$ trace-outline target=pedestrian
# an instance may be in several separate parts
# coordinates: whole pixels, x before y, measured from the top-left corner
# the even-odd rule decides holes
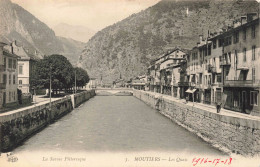
[[[217,107],[217,113],[219,113],[220,112],[222,103],[221,102],[217,102],[216,109]]]
[[[188,103],[189,99],[188,94],[186,97],[186,103]]]

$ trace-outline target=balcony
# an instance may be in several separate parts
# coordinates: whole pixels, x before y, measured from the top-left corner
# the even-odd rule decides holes
[[[224,60],[221,62],[220,61],[220,66],[230,66],[231,65],[230,61]]]
[[[216,67],[212,65],[207,65],[206,68],[209,74],[210,73],[216,73]]]
[[[199,89],[202,88],[202,84],[198,83],[195,85],[195,88]]]
[[[189,82],[178,82],[178,86],[189,86]]]
[[[201,67],[197,68],[195,71],[198,73],[202,73],[203,72],[203,68]]]
[[[224,87],[259,87],[259,83],[254,83],[253,80],[225,80],[224,83]]]
[[[214,82],[216,83],[212,83],[211,86],[221,87],[222,85],[222,83],[218,82]]]
[[[2,83],[0,83],[0,89],[6,89],[6,84]]]

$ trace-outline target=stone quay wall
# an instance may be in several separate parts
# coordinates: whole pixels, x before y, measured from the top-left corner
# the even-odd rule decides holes
[[[214,147],[229,154],[233,153],[240,154],[244,156],[249,156],[260,155],[260,121],[247,118],[242,118],[215,113],[200,108],[195,106],[191,106],[183,103],[172,98],[168,98],[165,96],[161,96],[155,93],[142,91],[138,90],[134,90],[133,93],[134,96],[152,107],[158,109],[160,113],[166,116],[179,125],[196,134],[204,140],[209,143]]]
[[[27,107],[23,110],[16,111],[12,111],[5,113],[0,116],[0,140],[1,138],[0,147],[0,152],[10,151],[25,140],[35,133],[42,129],[49,124],[60,118],[68,113],[73,110],[72,101],[71,96],[67,96],[63,98],[58,100],[56,100],[51,102],[51,110],[49,102],[44,103],[44,104]],[[92,97],[96,95],[94,89],[89,91],[85,91],[74,95],[75,108]]]

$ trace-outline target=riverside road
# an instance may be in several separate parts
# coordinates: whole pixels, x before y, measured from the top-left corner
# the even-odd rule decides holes
[[[182,152],[192,154],[201,154],[217,156],[223,155],[223,153],[213,148],[195,135],[189,132],[162,115],[158,112],[139,100],[132,96],[96,96],[72,111],[72,112],[62,118],[49,126],[26,141],[20,146],[13,151],[17,153],[25,151],[51,150],[56,151],[82,151],[86,152],[91,151],[103,152],[104,151],[122,152],[145,151],[155,151]]]

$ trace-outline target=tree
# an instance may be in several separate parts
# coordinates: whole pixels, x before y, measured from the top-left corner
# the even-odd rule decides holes
[[[84,70],[84,69],[78,67],[74,68],[74,70],[75,72],[73,76],[75,77],[75,73],[76,73],[76,77],[77,87],[82,87],[86,85],[86,83],[90,82],[89,81],[89,77],[87,71]]]
[[[73,67],[69,61],[68,62],[67,58],[61,55],[58,55],[54,54],[56,55],[46,56],[37,62],[35,71],[35,76],[32,81],[33,85],[39,85],[36,87],[40,88],[44,88],[48,89],[50,86],[50,79],[51,77],[52,84],[52,88],[57,91],[57,90],[61,90],[65,89],[66,90],[72,87],[73,87],[73,75],[74,77],[73,71]]]

